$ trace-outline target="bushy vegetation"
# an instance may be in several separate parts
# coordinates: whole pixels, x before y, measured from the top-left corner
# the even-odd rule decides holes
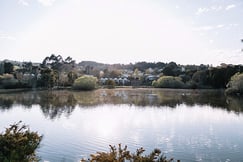
[[[168,159],[163,155],[159,149],[155,149],[148,155],[143,155],[143,154],[145,150],[142,148],[137,149],[136,152],[137,153],[131,153],[131,152],[127,150],[127,146],[126,145],[123,149],[120,143],[117,150],[116,146],[111,146],[110,144],[110,152],[97,152],[96,154],[92,154],[90,159],[86,160],[82,159],[81,162],[123,162],[127,161],[134,162],[173,162],[174,160],[173,158],[169,159]]]
[[[97,86],[97,78],[92,76],[91,76],[86,75],[82,76],[78,78],[74,81],[73,88],[73,89],[78,90],[92,90],[96,88]]]
[[[35,151],[39,146],[40,143],[42,139],[42,136],[38,135],[39,134],[35,132],[31,132],[27,126],[25,125],[20,126],[21,122],[19,122],[12,125],[11,124],[9,128],[6,128],[5,132],[1,134],[0,135],[0,161],[3,162],[29,162],[38,161],[38,159],[35,153]]]
[[[107,80],[105,83],[106,87],[109,88],[115,88],[116,83],[114,82],[116,81],[111,80]]]
[[[236,73],[236,74],[232,76],[230,81],[229,82],[227,86],[226,93],[228,95],[233,95],[237,94],[242,95],[243,93],[243,73]]]
[[[104,64],[91,61],[81,61],[80,63],[76,63],[70,56],[65,59],[60,55],[50,54],[52,55],[46,57],[41,63],[23,62],[11,61],[5,60],[0,62],[0,88],[40,88],[57,89],[72,86],[74,82],[79,76],[86,75],[91,75],[99,79],[104,78],[115,81],[116,85],[143,86],[151,86],[153,81],[161,76],[172,76],[166,79],[170,82],[165,84],[164,88],[225,88],[231,77],[238,72],[243,72],[243,65],[238,65],[222,64],[219,66],[215,67],[208,65],[180,65],[174,62],[167,63],[159,62],[155,63],[147,62],[138,62],[134,64]],[[11,75],[12,79],[3,79],[5,75]],[[110,88],[115,87],[111,81],[107,87]],[[155,87],[159,86],[158,82],[154,82]],[[98,82],[102,85],[108,85],[103,82]],[[122,82],[116,82],[122,79]]]
[[[157,81],[153,81],[152,86],[153,86],[157,88],[185,88],[185,84],[182,82],[180,77],[168,76],[164,76],[160,77]]]
[[[1,75],[0,76],[0,88],[7,88],[5,89],[10,88],[18,88],[20,85],[17,79],[16,80],[12,74],[6,74],[8,73]]]

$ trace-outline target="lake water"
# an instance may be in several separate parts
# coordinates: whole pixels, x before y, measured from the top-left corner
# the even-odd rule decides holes
[[[16,93],[0,94],[0,132],[10,125],[21,120],[25,124],[29,125],[31,130],[37,131],[44,136],[40,147],[37,151],[43,162],[77,162],[82,158],[86,158],[92,153],[96,153],[96,151],[109,151],[109,145],[116,145],[120,143],[128,146],[129,150],[134,151],[142,146],[148,153],[155,148],[161,149],[167,157],[173,157],[182,161],[218,161],[227,162],[231,161],[235,162],[243,160],[243,99],[239,98],[225,97],[222,91],[208,90],[180,90],[158,89],[99,89],[99,90],[88,92],[64,91],[58,91],[20,92]]]

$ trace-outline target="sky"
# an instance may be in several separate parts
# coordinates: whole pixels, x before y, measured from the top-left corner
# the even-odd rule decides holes
[[[243,36],[243,0],[0,0],[0,60],[8,59],[19,61],[24,61],[41,62],[46,56],[50,56],[51,54],[62,55],[64,58],[70,56],[77,62],[90,60],[105,63],[122,63],[127,64],[141,61],[154,62],[169,62],[173,61],[180,64],[207,64],[218,65],[222,63],[233,64],[243,64],[242,42]]]

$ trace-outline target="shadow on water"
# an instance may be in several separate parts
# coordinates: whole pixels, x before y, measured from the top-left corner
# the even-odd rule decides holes
[[[233,111],[236,113],[241,113],[243,110],[243,98],[238,97],[226,97],[223,91],[217,90],[185,90],[163,89],[99,89],[94,91],[69,91],[65,90],[59,91],[42,91],[24,92],[5,94],[0,94],[0,111],[5,111],[10,109],[14,107],[14,105],[19,105],[23,106],[28,109],[35,105],[39,105],[41,110],[46,118],[54,119],[59,117],[62,115],[68,116],[72,113],[76,106],[83,108],[87,108],[94,107],[104,104],[123,105],[121,104],[133,105],[141,107],[149,106],[156,107],[166,107],[175,108],[179,105],[183,104],[190,107],[197,105],[206,105],[210,106],[214,108],[219,108],[223,109],[227,111]]]

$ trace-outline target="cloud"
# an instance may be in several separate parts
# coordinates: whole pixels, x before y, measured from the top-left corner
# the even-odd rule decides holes
[[[19,0],[18,3],[24,6],[29,6],[29,3],[25,0]]]
[[[196,15],[199,15],[210,11],[209,10],[208,8],[199,8],[196,13]]]
[[[231,4],[231,5],[226,6],[225,10],[229,10],[235,8],[237,6],[235,4]]]
[[[210,39],[212,40],[209,40],[209,43],[212,44],[214,43],[214,40]]]
[[[0,40],[6,40],[15,41],[16,39],[16,37],[12,36],[1,31],[0,32]]]
[[[52,6],[53,4],[56,0],[38,0],[38,2],[44,6]]]
[[[210,12],[216,12],[225,10],[226,11],[230,10],[236,7],[236,5],[234,4],[229,4],[231,5],[223,6],[219,5],[217,6],[203,7],[198,8],[195,14],[198,15],[199,15]]]
[[[217,25],[216,28],[222,28],[226,25],[221,24],[219,25]]]
[[[6,35],[0,35],[0,39],[10,40],[15,41],[17,39],[15,37]]]
[[[243,59],[243,55],[242,54],[241,49],[214,49],[207,52],[214,56],[209,59],[213,60],[214,64],[217,65],[222,64],[220,63],[233,64],[241,64],[241,62],[239,61]]]
[[[225,25],[221,24],[213,26],[207,25],[209,26],[204,26],[193,28],[194,31],[208,31],[218,29],[225,27]]]
[[[221,6],[212,6],[210,7],[205,7],[201,8],[203,7],[198,8],[197,13],[196,11],[196,15],[200,15],[204,13],[207,13],[211,11],[216,11],[216,12],[221,10],[224,8]]]
[[[220,24],[216,25],[209,25],[196,27],[191,30],[196,31],[202,31],[202,32],[214,30],[220,29],[224,28],[223,29],[229,30],[233,28],[235,28],[239,26],[239,24]]]

